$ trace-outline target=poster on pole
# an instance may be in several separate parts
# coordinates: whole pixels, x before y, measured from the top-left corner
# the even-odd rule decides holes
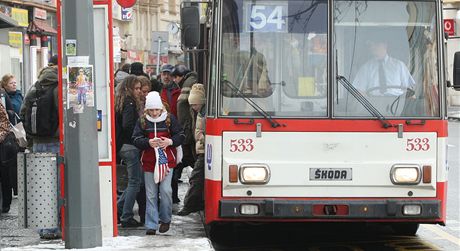
[[[94,107],[94,85],[93,78],[94,80],[93,65],[74,65],[72,66],[68,66],[67,93],[67,99],[68,109],[72,108],[74,113],[83,113],[85,107]]]
[[[71,39],[66,39],[65,46],[65,55],[68,56],[76,56],[77,54],[76,52],[77,40]]]

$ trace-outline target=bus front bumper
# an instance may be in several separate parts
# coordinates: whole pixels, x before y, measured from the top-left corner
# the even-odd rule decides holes
[[[249,218],[288,219],[370,219],[438,219],[441,217],[441,204],[439,200],[411,200],[397,199],[375,200],[292,200],[267,199],[263,200],[220,200],[220,218],[238,218],[245,217]]]

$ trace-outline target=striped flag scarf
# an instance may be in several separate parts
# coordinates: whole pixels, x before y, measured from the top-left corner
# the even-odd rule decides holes
[[[155,149],[156,161],[154,169],[154,180],[155,184],[157,184],[164,180],[164,179],[169,173],[170,169],[168,163],[168,158],[165,149],[158,147],[153,148]],[[157,124],[155,120],[154,124],[154,128],[155,138],[157,138],[157,128],[156,126]]]
[[[154,172],[154,182],[157,184],[161,182],[168,174],[170,170],[168,163],[167,153],[166,153],[164,149],[157,147],[155,147],[156,160]]]

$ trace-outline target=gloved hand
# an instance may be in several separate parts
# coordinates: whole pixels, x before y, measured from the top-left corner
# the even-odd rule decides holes
[[[164,149],[173,144],[173,143],[172,139],[168,138],[161,138],[161,141],[159,142],[159,146]]]

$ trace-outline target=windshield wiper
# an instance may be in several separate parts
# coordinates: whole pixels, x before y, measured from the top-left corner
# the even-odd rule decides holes
[[[223,80],[232,90],[234,92],[244,100],[253,108],[266,119],[268,120],[273,128],[280,127],[281,125],[271,117],[272,116],[265,111],[251,99],[243,94],[234,84],[227,80]]]
[[[365,109],[374,116],[378,118],[381,123],[383,128],[389,128],[394,126],[392,124],[387,122],[387,120],[378,109],[371,104],[349,81],[343,76],[339,75],[337,75],[337,80],[343,85],[346,90],[356,98],[358,102],[362,104]]]

